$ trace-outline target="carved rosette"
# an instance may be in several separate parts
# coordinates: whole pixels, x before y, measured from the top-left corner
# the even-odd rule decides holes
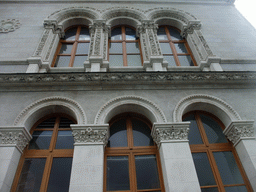
[[[176,142],[181,142],[188,141],[189,126],[190,122],[182,122],[178,123],[174,123],[154,124],[151,135],[154,141],[157,145],[159,148],[161,145],[161,143]]]
[[[23,150],[32,138],[32,137],[28,131],[23,127],[1,127],[0,130],[0,147],[5,147],[14,146],[22,153]]]
[[[235,146],[243,139],[255,139],[253,123],[255,122],[253,121],[244,121],[240,120],[242,121],[235,121],[230,124],[223,132],[227,137],[234,145]]]
[[[21,27],[19,26],[21,25],[19,21],[20,20],[12,19],[7,19],[5,20],[1,20],[0,23],[0,33],[5,33],[12,32]]]
[[[101,125],[97,125],[91,124],[93,125],[71,125],[72,131],[73,136],[75,141],[75,145],[82,145],[91,144],[89,145],[97,144],[101,144],[105,147],[108,141],[109,136],[109,132],[108,129],[109,125],[107,124]]]

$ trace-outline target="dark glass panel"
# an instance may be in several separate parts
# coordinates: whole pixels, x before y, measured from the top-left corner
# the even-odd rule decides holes
[[[176,49],[177,53],[187,53],[187,50],[184,43],[179,43],[177,44],[178,43],[174,44]]]
[[[73,46],[73,44],[62,44],[59,54],[70,54]]]
[[[109,65],[112,66],[123,66],[123,56],[121,55],[109,55]]]
[[[69,190],[70,179],[72,162],[72,158],[53,158],[53,161],[50,176],[48,185],[47,192],[68,192]]]
[[[228,142],[224,134],[223,135],[223,131],[219,124],[214,120],[211,118],[205,115],[200,114],[201,119],[204,127],[205,132],[206,132],[209,143],[226,143]]]
[[[70,128],[70,124],[74,124],[75,123],[71,120],[67,118],[63,117],[61,117],[60,121],[59,128]]]
[[[188,55],[184,55],[182,56],[178,56],[180,63],[181,66],[194,66],[193,62],[191,58],[192,57]]]
[[[77,47],[76,54],[88,54],[89,50],[89,43],[78,43]]]
[[[81,27],[80,35],[79,36],[79,40],[90,40],[90,38],[89,29],[85,27]]]
[[[128,190],[130,189],[129,176],[129,169],[128,156],[108,156],[107,159],[107,191]]]
[[[45,128],[54,128],[56,118],[54,117],[49,119],[48,119],[39,124],[36,128],[36,129]]]
[[[193,158],[196,170],[200,185],[201,186],[216,185],[216,184],[212,171],[208,158],[206,153],[192,153]]]
[[[88,56],[75,56],[74,63],[73,62],[73,67],[83,67],[84,66],[84,62],[86,61]]]
[[[41,184],[42,177],[45,165],[46,159],[44,158],[36,158],[34,159],[25,159],[24,162],[22,170],[16,192],[39,192]]]
[[[225,191],[228,192],[247,192],[247,190],[245,186],[234,186],[232,187],[225,187]]]
[[[230,184],[243,184],[244,182],[239,169],[236,162],[232,152],[227,151],[229,152],[215,152],[213,153],[215,158],[216,163],[222,179],[223,184],[225,185]]]
[[[142,66],[141,61],[141,56],[139,55],[127,55],[127,65],[130,66]]]
[[[111,34],[111,40],[122,40],[122,36],[121,27],[116,28],[112,29]]]
[[[126,49],[127,53],[140,53],[140,50],[138,42],[132,42],[130,43],[126,43]]]
[[[180,35],[179,31],[173,28],[168,28],[169,30],[170,35],[172,40],[182,40],[183,39]]]
[[[160,184],[158,176],[158,172],[157,163],[155,155],[142,155],[138,156],[135,156],[136,175],[137,181],[137,189],[155,189],[160,188]]]
[[[122,53],[120,54],[124,53],[122,51],[122,43],[113,43],[113,42],[109,44],[109,53]]]
[[[161,51],[162,49],[162,54],[172,54],[172,51],[169,43],[160,43]]]
[[[218,189],[219,188],[201,188],[201,191],[204,192],[219,192]]]
[[[123,119],[112,124],[112,126],[110,128],[110,135],[108,143],[108,147],[127,147],[127,134],[126,125],[126,121],[127,120]]]
[[[173,56],[164,56],[164,59],[168,62],[168,66],[173,67],[173,66],[177,66],[175,60]]]
[[[56,142],[56,147],[54,148],[59,149],[73,149],[74,147],[74,139],[72,135],[72,131],[58,131],[57,141]]]
[[[57,56],[56,62],[55,63],[55,67],[68,67],[69,65],[70,60],[70,56]]]
[[[64,39],[67,40],[75,40],[77,29],[77,27],[73,28],[72,28],[68,30],[65,32],[65,36]]]
[[[168,40],[165,30],[165,28],[163,27],[159,27],[157,34],[158,35],[158,39],[161,40]]]
[[[148,125],[141,121],[136,119],[132,119],[133,137],[134,146],[152,146],[154,145],[153,140],[151,136],[151,131],[148,126]]]
[[[182,120],[185,121],[189,121],[191,122],[190,125],[189,129],[190,128],[188,137],[189,141],[189,144],[201,144],[203,143],[201,137],[197,124],[195,118],[195,116],[193,114],[189,116]]]
[[[126,40],[136,40],[136,31],[130,28],[127,28],[126,26],[125,30],[126,36]]]
[[[52,131],[34,131],[32,135],[32,139],[29,144],[29,149],[48,149],[50,144],[52,133]]]

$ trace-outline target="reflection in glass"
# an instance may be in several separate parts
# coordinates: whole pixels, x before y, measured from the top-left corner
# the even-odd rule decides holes
[[[176,43],[174,44],[176,49],[177,53],[187,53],[187,50],[184,43],[177,43],[179,44]]]
[[[52,131],[34,131],[32,136],[32,140],[31,140],[29,145],[29,149],[48,149],[50,144],[52,133]]]
[[[130,189],[129,175],[129,171],[128,156],[108,156],[107,159],[107,191],[128,190]]]
[[[109,55],[109,65],[112,66],[123,66],[123,55]]]
[[[136,40],[136,31],[130,28],[126,27],[125,30],[126,36],[126,40]]]
[[[64,39],[67,40],[75,40],[77,29],[77,27],[73,28],[72,28],[68,30],[65,32],[65,36]]]
[[[195,119],[195,117],[192,113],[192,115],[190,115],[184,119],[182,120],[185,121],[190,121],[190,125],[189,129],[190,129],[188,136],[189,142],[189,144],[201,144],[203,143],[201,137],[198,127],[197,123]]]
[[[39,192],[41,184],[42,177],[45,165],[46,159],[44,158],[36,158],[34,159],[25,159],[24,162],[20,177],[16,192]]]
[[[59,128],[70,128],[70,124],[74,124],[75,123],[71,120],[67,118],[63,117],[60,118]]]
[[[62,44],[59,54],[70,54],[73,46],[73,44]]]
[[[55,67],[68,67],[69,65],[70,60],[70,56],[57,56],[56,62],[55,63]]]
[[[180,63],[181,66],[194,66],[193,62],[191,58],[192,57],[188,55],[184,55],[182,56],[178,56]]]
[[[72,135],[72,131],[58,131],[57,141],[56,143],[56,147],[54,148],[59,149],[72,149],[74,148],[73,143],[74,145],[74,139]]]
[[[110,135],[108,143],[108,147],[127,147],[127,134],[126,125],[126,121],[127,120],[123,119],[112,124],[110,128]]]
[[[136,154],[135,159],[136,172],[137,184],[137,189],[155,189],[160,188],[160,184],[158,176],[158,172],[157,163],[155,155],[143,155],[137,156]]]
[[[122,43],[115,43],[111,42],[109,45],[109,53],[122,53]]]
[[[77,47],[76,54],[88,54],[89,50],[89,43],[78,43]]]
[[[228,192],[247,192],[247,190],[245,186],[234,186],[232,187],[225,187],[225,191]]]
[[[171,67],[176,66],[176,64],[175,60],[173,56],[164,56],[164,59],[168,62],[168,66]]]
[[[85,27],[82,27],[81,30],[79,38],[79,40],[90,40],[90,38],[89,29]]]
[[[158,39],[161,40],[167,40],[168,39],[165,31],[165,28],[161,27],[159,27],[157,34],[158,35]]]
[[[88,56],[75,56],[73,67],[83,67],[84,66],[84,62],[86,61]]]
[[[111,30],[111,40],[122,40],[122,35],[121,28],[119,27],[117,28],[115,28]]]
[[[126,49],[127,53],[140,53],[139,45],[138,42],[132,42],[130,43],[126,43]]]
[[[201,188],[201,192],[219,192],[218,188]]]
[[[160,46],[163,54],[172,54],[172,51],[169,43],[160,43]]]
[[[50,176],[48,185],[47,192],[68,192],[69,190],[70,177],[71,173],[72,158],[53,158],[53,161]]]
[[[127,65],[130,66],[142,66],[141,61],[141,56],[139,55],[127,55]]]
[[[169,32],[171,36],[172,41],[173,40],[182,40],[183,39],[180,35],[179,31],[173,28],[169,27],[168,30],[169,28]]]
[[[39,124],[36,128],[36,129],[47,128],[53,128],[55,124],[56,117],[54,117],[49,119],[48,119]]]
[[[136,119],[132,119],[133,134],[133,138],[134,146],[152,146],[154,145],[153,140],[151,136],[151,131],[148,126],[148,125],[141,121]]]

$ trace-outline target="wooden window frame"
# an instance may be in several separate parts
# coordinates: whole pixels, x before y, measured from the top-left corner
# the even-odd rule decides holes
[[[109,46],[108,51],[108,62],[109,60],[109,56],[112,55],[122,55],[123,57],[123,66],[127,67],[128,65],[127,59],[127,55],[140,55],[141,61],[141,66],[143,66],[143,59],[142,55],[141,46],[139,38],[138,38],[135,40],[126,40],[126,37],[125,28],[130,28],[136,31],[136,29],[130,26],[126,25],[118,25],[120,26],[116,26],[111,29],[112,30],[116,28],[121,28],[121,34],[122,40],[111,40],[111,36],[109,39],[108,46]],[[140,53],[127,53],[126,48],[126,44],[129,43],[138,43],[139,47]],[[110,53],[109,50],[111,42],[112,43],[122,43],[122,53]]]
[[[55,66],[56,62],[58,56],[70,56],[70,61],[68,67],[73,67],[74,62],[75,58],[75,56],[89,56],[89,50],[88,53],[80,54],[76,54],[77,50],[78,43],[89,43],[90,45],[90,40],[79,40],[79,37],[81,30],[82,27],[88,28],[87,26],[83,25],[74,25],[76,26],[72,26],[66,29],[65,31],[69,31],[68,30],[73,28],[77,28],[75,40],[70,40],[60,39],[55,55],[53,59],[53,61],[51,67],[57,67],[59,66]],[[73,44],[72,49],[70,54],[61,54],[59,53],[63,44]]]
[[[32,135],[34,131],[45,131],[49,130],[53,131],[51,138],[50,144],[48,149],[29,149],[29,145],[27,145],[20,159],[17,169],[16,173],[11,190],[11,192],[15,192],[18,186],[19,181],[23,166],[25,159],[32,158],[34,159],[39,158],[43,158],[46,160],[42,177],[40,189],[40,192],[45,192],[47,191],[48,183],[49,182],[53,158],[60,158],[71,157],[72,159],[73,155],[74,149],[54,149],[57,141],[58,131],[66,130],[65,131],[71,130],[71,128],[58,128],[60,122],[60,118],[63,117],[67,118],[76,123],[76,120],[69,116],[65,114],[53,114],[44,117],[37,121],[30,131],[31,135]],[[37,126],[45,120],[51,118],[56,117],[54,128],[44,128],[36,129]]]
[[[203,111],[193,111],[191,112],[187,113],[183,116],[183,120],[184,119],[190,115],[194,115],[202,140],[203,144],[190,144],[190,148],[192,153],[206,153],[210,164],[211,168],[216,184],[217,185],[205,186],[200,186],[201,190],[203,188],[210,188],[214,187],[218,188],[219,192],[225,192],[225,188],[223,187],[240,186],[245,186],[248,191],[251,192],[253,191],[249,181],[243,168],[239,158],[233,145],[230,141],[226,138],[228,142],[226,143],[216,143],[210,144],[207,137],[206,133],[204,129],[203,124],[199,115],[202,114],[211,118],[219,124],[223,131],[225,127],[223,123],[215,116],[207,112]],[[214,157],[213,152],[226,152],[232,152],[244,182],[244,184],[236,184],[224,185],[222,181],[221,176]]]
[[[116,122],[122,119],[126,119],[127,141],[127,147],[106,147],[105,149],[104,160],[104,187],[103,191],[106,192],[120,192],[118,191],[107,191],[107,157],[110,156],[128,156],[130,190],[124,191],[119,191],[122,192],[151,192],[158,191],[165,192],[162,174],[161,164],[160,162],[160,158],[157,147],[155,142],[153,146],[133,146],[132,125],[131,119],[136,119],[141,121],[145,123],[151,131],[152,124],[143,116],[138,114],[123,114],[113,118],[109,123],[110,127]],[[158,176],[160,184],[160,188],[154,189],[145,189],[137,190],[136,168],[135,165],[135,156],[137,155],[155,155],[156,157],[157,166],[158,170]]]
[[[187,39],[177,40],[172,40],[170,33],[168,29],[168,28],[172,28],[180,32],[180,30],[175,27],[170,26],[166,25],[161,25],[163,26],[159,26],[159,28],[163,28],[162,27],[166,30],[165,31],[167,38],[167,40],[159,40],[159,43],[169,43],[170,47],[173,53],[163,54],[163,56],[173,56],[176,64],[177,66],[181,66],[180,62],[178,58],[178,56],[190,56],[195,67],[197,64],[194,58],[190,48],[186,40]],[[184,44],[187,51],[187,53],[178,53],[175,47],[175,44],[180,44],[178,43],[182,43]]]

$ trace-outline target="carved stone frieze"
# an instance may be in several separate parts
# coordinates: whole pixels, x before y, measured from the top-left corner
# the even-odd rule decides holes
[[[49,57],[52,51],[52,48],[53,46],[57,35],[55,34],[54,34],[51,42],[46,55],[45,60],[48,61],[49,59]]]
[[[0,148],[1,146],[3,147],[14,146],[22,153],[23,150],[32,138],[32,137],[28,131],[23,127],[0,127]]]
[[[92,124],[93,125],[71,125],[72,131],[73,136],[75,141],[75,145],[95,144],[103,144],[105,147],[106,145],[109,137],[109,133],[108,129],[109,125],[107,124],[100,125],[96,125]]]
[[[21,25],[19,21],[20,20],[12,19],[7,19],[5,20],[1,20],[0,25],[0,33],[5,33],[12,32],[21,27],[19,26]]]
[[[245,139],[255,139],[254,126],[253,127],[254,121],[246,121],[240,120],[242,121],[233,121],[223,132],[227,137],[234,145],[235,147],[239,142],[240,140]]]
[[[153,125],[152,133],[151,134],[154,141],[158,146],[159,148],[161,145],[161,143],[165,142],[177,142],[188,141],[189,126],[190,122],[181,122],[179,123],[171,123],[159,124],[157,123]]]
[[[42,36],[39,44],[33,56],[41,56],[42,51],[44,47],[50,32],[50,29],[45,29],[45,30]]]

